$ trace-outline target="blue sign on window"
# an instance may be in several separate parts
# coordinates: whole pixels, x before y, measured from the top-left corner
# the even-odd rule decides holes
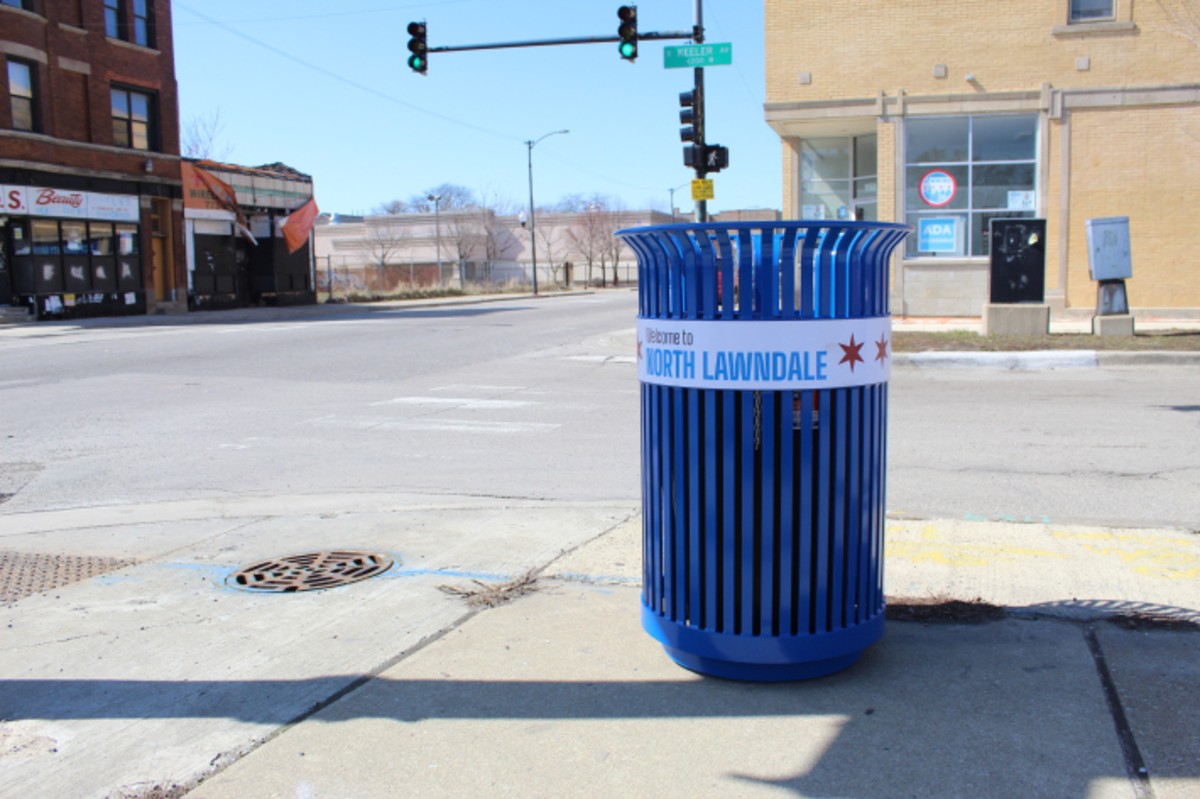
[[[935,253],[962,254],[963,231],[961,217],[951,216],[949,217],[922,217],[918,219],[918,253]]]

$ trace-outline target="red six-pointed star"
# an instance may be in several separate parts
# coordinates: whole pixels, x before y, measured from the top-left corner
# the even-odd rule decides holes
[[[844,355],[838,364],[848,363],[853,373],[856,362],[865,362],[860,353],[861,349],[866,342],[856,343],[853,333],[848,344],[837,344],[843,349]]]
[[[887,351],[889,342],[886,338],[881,336],[881,339],[875,342],[877,349],[875,360],[882,362],[886,360],[888,356],[888,352]]]

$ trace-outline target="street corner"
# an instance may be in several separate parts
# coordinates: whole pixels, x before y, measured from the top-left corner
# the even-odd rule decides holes
[[[545,573],[546,577],[565,581],[625,585],[639,585],[642,577],[642,518],[640,514],[635,514],[550,564]]]
[[[887,526],[886,571],[889,594],[905,597],[943,597],[948,599],[979,600],[1010,608],[1031,607],[1070,616],[1105,616],[1133,612],[1200,621],[1200,536],[1177,529],[1129,529],[1079,525],[1060,525],[1042,521],[1009,521],[930,519],[890,519]]]

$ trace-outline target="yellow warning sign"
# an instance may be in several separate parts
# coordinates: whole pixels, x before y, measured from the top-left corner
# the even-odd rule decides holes
[[[714,199],[713,180],[709,179],[695,179],[691,181],[691,192],[693,201],[705,201]]]

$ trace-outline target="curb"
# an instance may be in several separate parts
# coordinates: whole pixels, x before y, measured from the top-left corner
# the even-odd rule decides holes
[[[1015,371],[1025,371],[1102,368],[1107,367],[1160,365],[1175,366],[1200,364],[1200,353],[1188,352],[1147,351],[1143,352],[1076,350],[1072,351],[986,352],[949,352],[939,351],[912,353],[894,353],[894,366],[918,369],[985,369]]]

